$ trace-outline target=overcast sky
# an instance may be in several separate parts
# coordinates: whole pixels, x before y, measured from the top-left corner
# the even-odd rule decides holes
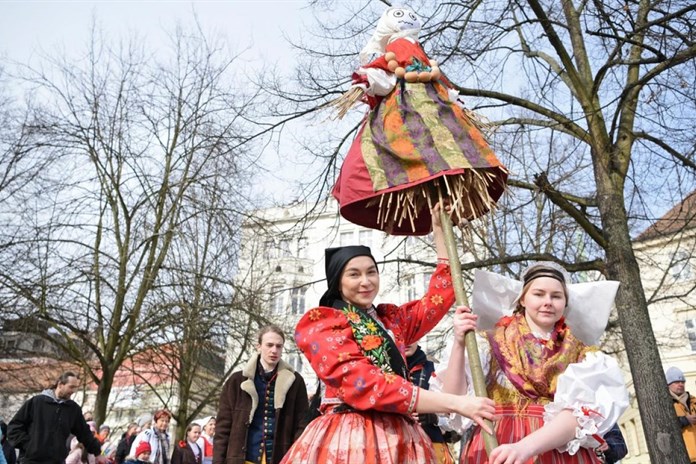
[[[233,49],[241,49],[251,45],[259,56],[279,56],[283,51],[282,32],[295,35],[302,26],[302,16],[307,14],[303,7],[307,2],[297,0],[251,1],[235,0],[213,1],[62,1],[0,0],[0,53],[14,60],[25,62],[39,51],[53,51],[61,47],[83,49],[89,37],[90,26],[93,17],[110,38],[126,37],[134,31],[148,39],[148,45],[155,47],[159,43],[164,44],[165,31],[171,31],[176,23],[193,24],[194,10],[204,30],[219,33],[228,40]]]
[[[25,64],[35,64],[42,56],[64,50],[68,56],[87,50],[93,20],[110,41],[131,37],[134,33],[146,40],[148,51],[168,47],[167,33],[172,31],[177,24],[194,27],[194,12],[207,36],[220,37],[227,42],[232,52],[243,52],[244,63],[287,61],[288,70],[292,68],[294,59],[282,34],[295,37],[313,20],[304,0],[290,0],[146,1],[62,1],[0,0],[0,57]],[[289,191],[295,184],[291,167],[282,162],[283,156],[269,148],[264,151],[262,162],[269,170],[264,187],[259,187],[268,203],[276,201],[287,202],[290,198]],[[283,145],[282,151],[294,151],[292,140],[288,139]],[[282,169],[277,166],[284,164]]]

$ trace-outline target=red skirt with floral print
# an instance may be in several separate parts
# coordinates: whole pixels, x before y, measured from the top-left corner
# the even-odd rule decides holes
[[[310,423],[282,460],[281,464],[317,463],[326,464],[437,464],[431,441],[421,427],[412,418],[399,414],[384,413],[370,410],[339,413],[327,412]]]

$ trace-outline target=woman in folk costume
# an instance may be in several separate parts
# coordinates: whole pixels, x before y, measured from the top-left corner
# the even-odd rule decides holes
[[[454,300],[450,271],[446,256],[438,204],[433,210],[433,234],[439,263],[432,276],[427,294],[422,299],[399,306],[391,304],[372,305],[379,290],[380,275],[369,247],[353,246],[326,249],[325,265],[328,288],[320,300],[320,306],[307,312],[296,326],[295,339],[326,389],[320,409],[322,414],[310,423],[285,456],[282,463],[367,463],[433,464],[437,462],[430,439],[410,414],[453,411],[471,418],[478,424],[493,417],[494,405],[490,399],[431,392],[414,386],[409,380],[404,354],[406,345],[416,341],[433,328],[447,312]]]
[[[429,233],[431,225],[430,212],[434,189],[445,193],[458,219],[474,219],[488,211],[503,192],[507,173],[458,99],[458,94],[440,72],[435,62],[430,60],[419,43],[420,21],[414,11],[401,7],[391,7],[384,12],[371,39],[360,53],[361,66],[353,75],[353,87],[332,104],[338,107],[340,117],[359,99],[366,100],[370,109],[344,160],[333,194],[339,202],[341,215],[352,222],[367,227],[383,230],[394,235],[423,235]]]
[[[197,442],[198,446],[203,450],[203,455],[202,464],[211,464],[213,459],[213,444],[216,422],[216,418],[212,416],[207,416],[193,422],[194,424],[198,424],[201,428],[201,434]]]
[[[480,358],[485,370],[488,394],[496,403],[495,433],[499,444],[487,457],[480,428],[461,416],[449,415],[449,427],[461,433],[474,426],[473,437],[466,445],[460,459],[460,463],[523,464],[583,464],[600,462],[593,450],[603,442],[601,437],[610,429],[628,405],[628,398],[621,372],[615,360],[604,354],[595,346],[605,328],[618,286],[618,282],[594,282],[571,284],[565,270],[554,263],[540,263],[527,268],[521,283],[496,274],[478,271],[475,275],[472,305],[476,314],[472,314],[466,309],[458,309],[454,321],[454,336],[449,361],[443,359],[444,370],[437,373],[436,381],[446,393],[465,394],[471,383],[463,339],[466,332],[477,328],[485,330],[477,334]],[[504,315],[507,308],[515,308],[511,315]]]

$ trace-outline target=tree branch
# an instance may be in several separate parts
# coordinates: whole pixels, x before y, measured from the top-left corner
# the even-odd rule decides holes
[[[600,247],[606,248],[607,244],[602,230],[588,219],[586,215],[581,211],[573,206],[566,198],[549,183],[546,173],[543,172],[535,176],[535,183],[543,194],[551,201],[576,220],[577,222]]]

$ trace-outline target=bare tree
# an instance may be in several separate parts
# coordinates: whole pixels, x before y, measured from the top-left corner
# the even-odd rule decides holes
[[[81,365],[98,387],[94,418],[103,421],[114,376],[124,360],[162,335],[162,325],[170,320],[152,290],[169,283],[164,267],[178,265],[172,255],[200,239],[204,231],[195,229],[194,221],[211,206],[194,198],[202,190],[228,189],[225,194],[235,193],[217,214],[218,220],[235,224],[234,216],[245,200],[243,171],[250,164],[241,145],[248,142],[243,114],[251,96],[233,85],[234,56],[199,32],[174,31],[169,50],[154,53],[146,50],[135,36],[130,42],[111,47],[107,39],[94,32],[90,47],[82,57],[46,57],[39,68],[24,68],[16,81],[32,95],[24,128],[27,151],[50,162],[36,179],[30,179],[6,206],[2,231],[13,225],[17,239],[4,249],[0,274],[1,304],[19,316],[45,321],[60,335],[52,338],[59,348]],[[181,284],[200,285],[194,278]]]
[[[155,356],[153,368],[167,370],[176,402],[173,415],[177,422],[177,437],[183,437],[187,425],[204,411],[216,408],[221,387],[231,372],[237,369],[253,340],[258,317],[253,307],[243,300],[245,292],[240,290],[232,279],[236,271],[239,244],[230,239],[239,236],[235,178],[214,178],[190,190],[182,209],[192,217],[182,224],[172,242],[172,250],[161,272],[152,300],[157,302],[155,311],[163,315],[161,333],[156,339],[160,342],[149,349]],[[237,341],[240,349],[232,362],[226,364],[225,353],[230,336]]]
[[[664,206],[678,202],[694,189],[694,122],[696,99],[694,82],[696,6],[686,1],[539,2],[531,1],[474,1],[435,3],[421,1],[411,5],[423,18],[422,42],[471,105],[490,118],[498,130],[491,140],[511,170],[510,216],[502,216],[507,226],[487,228],[485,238],[491,256],[476,265],[501,265],[544,255],[562,262],[582,258],[582,268],[595,269],[622,283],[617,300],[618,314],[652,462],[688,462],[667,396],[654,394],[664,390],[661,363],[648,312],[640,271],[632,246],[632,234],[647,227]],[[349,71],[357,65],[354,60],[386,3],[313,1],[318,27],[296,44],[305,58],[298,67],[295,89],[263,82],[270,95],[286,99],[275,115],[280,128],[294,117],[327,117],[318,111],[324,103],[346,90]],[[358,117],[320,136],[326,144],[313,143],[311,153],[324,155],[315,160],[325,177],[316,181],[326,192]]]

